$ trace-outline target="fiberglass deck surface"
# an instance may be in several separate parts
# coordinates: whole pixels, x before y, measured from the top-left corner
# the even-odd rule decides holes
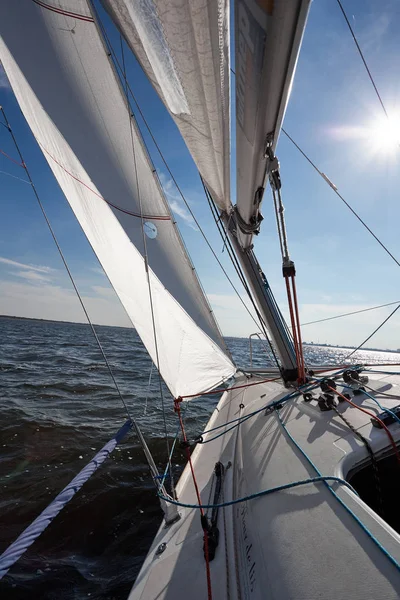
[[[221,510],[219,516],[220,541],[211,569],[213,599],[334,600],[394,600],[400,598],[400,572],[322,482],[278,492]],[[287,430],[282,427],[275,412],[268,415],[263,411],[214,441],[197,447],[193,454],[193,463],[203,502],[207,502],[215,464],[219,459],[226,465],[231,462],[224,481],[224,501],[240,497],[266,489],[315,476],[315,471],[289,438],[288,431],[323,474],[341,477],[367,456],[365,446],[333,411],[321,412],[315,401],[307,405],[300,397],[285,404],[280,413]],[[202,600],[207,598],[206,578],[199,510],[180,509],[182,520],[168,528],[160,528],[128,600],[181,599]],[[207,428],[247,414],[286,394],[287,390],[277,383],[269,383],[224,394]],[[400,563],[400,537],[351,491],[339,484],[330,484],[346,506],[350,508],[389,553]],[[339,404],[339,410],[368,439],[375,452],[387,446],[389,441],[383,431],[372,427],[369,416],[346,404]],[[400,392],[400,376],[370,374],[370,385],[376,390]],[[177,488],[181,502],[197,503],[190,473],[186,467]],[[353,400],[375,414],[379,412],[373,401],[362,395]],[[376,395],[383,406],[392,407],[400,401],[382,396]],[[396,423],[389,427],[395,440],[400,440],[400,426]],[[157,557],[156,549],[164,541],[166,550]]]

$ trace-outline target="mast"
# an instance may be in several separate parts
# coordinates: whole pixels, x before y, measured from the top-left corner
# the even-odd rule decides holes
[[[261,315],[267,326],[282,364],[282,376],[287,381],[291,381],[297,379],[297,365],[293,342],[289,333],[285,322],[279,309],[266,277],[257,259],[252,247],[247,248],[243,248],[240,243],[238,237],[238,227],[236,214],[234,211],[232,214],[222,213],[222,218],[223,222],[250,287],[257,303]]]
[[[128,0],[101,0],[135,55],[153,86],[174,120],[183,137],[208,191],[219,210],[245,274],[280,357],[284,377],[289,380],[296,379],[300,345],[294,336],[294,343],[252,249],[253,235],[259,232],[262,217],[260,211],[264,191],[271,173],[278,173],[277,159],[274,154],[290,92],[300,46],[311,0],[235,0],[235,45],[237,206],[233,208],[230,198],[230,176],[229,109],[230,67],[229,0],[210,2],[206,0],[154,0],[151,11],[143,12],[140,6]]]
[[[260,209],[265,189],[271,177],[280,188],[279,164],[274,154],[289,97],[298,56],[311,0],[295,0],[263,3],[263,8],[254,0],[235,0],[236,114],[237,204],[230,213],[222,211],[222,219],[256,300],[262,316],[266,323],[282,363],[282,375],[286,381],[297,379],[297,372],[300,366],[291,336],[274,298],[272,291],[253,251],[253,235],[259,233],[262,217]],[[287,266],[284,259],[283,274]]]

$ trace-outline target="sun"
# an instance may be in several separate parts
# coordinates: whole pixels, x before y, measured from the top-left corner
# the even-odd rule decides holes
[[[385,116],[377,118],[368,128],[367,133],[368,140],[374,150],[378,151],[384,154],[392,154],[396,151],[400,151],[400,116],[395,116],[386,118]]]

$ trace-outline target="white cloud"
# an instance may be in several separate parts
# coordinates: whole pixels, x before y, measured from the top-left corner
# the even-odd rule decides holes
[[[101,266],[97,266],[95,267],[91,267],[91,271],[99,275],[105,276],[105,273],[102,267]]]
[[[30,271],[34,271],[42,273],[49,273],[55,271],[55,269],[45,266],[27,264],[12,260],[4,257],[0,257],[0,262],[8,265],[20,268],[29,270]]]
[[[185,207],[176,199],[171,198],[169,203],[172,211],[177,215],[187,222],[187,224],[193,228],[193,229],[197,230],[197,228],[192,217]]]
[[[96,285],[91,288],[97,295],[108,298],[116,298],[116,294],[114,290],[111,286],[107,287],[103,286],[98,286]]]
[[[260,330],[245,308],[240,298],[235,294],[206,294],[211,305],[218,323],[224,335],[229,336],[248,337],[250,333]],[[245,296],[241,296],[242,300],[249,308],[252,315],[254,312],[249,306],[249,299]]]
[[[340,345],[358,345],[388,316],[395,306],[389,306],[383,308],[306,326],[303,329],[303,340]],[[370,308],[372,304],[353,303],[355,304],[304,304],[300,306],[300,319],[303,323],[351,312]],[[387,348],[397,349],[400,345],[400,315],[396,314],[367,343],[366,347]]]
[[[301,329],[303,340],[332,344],[355,346],[369,335],[395,307],[390,306],[380,309],[366,312],[316,324],[308,325]],[[208,294],[208,298],[224,335],[228,336],[247,337],[259,329],[249,315],[238,297],[232,294]],[[305,303],[300,305],[300,319],[302,323],[330,317],[371,307],[371,304],[360,303],[346,304],[336,304],[327,302],[317,304]],[[385,349],[387,348],[396,349],[400,347],[400,310],[365,346]],[[280,306],[287,323],[290,324],[287,308],[287,302],[283,301]],[[249,305],[248,298],[241,296],[245,303]]]
[[[160,182],[164,192],[167,197],[170,207],[174,214],[180,217],[190,227],[196,231],[198,231],[197,227],[192,216],[191,215],[177,190],[175,185],[173,181],[165,175],[162,171],[158,171]]]
[[[361,45],[365,53],[368,49],[373,49],[375,53],[383,40],[384,40],[389,28],[391,21],[390,14],[383,12],[373,19],[368,26],[364,26],[363,30],[357,32],[357,34],[361,40]],[[357,30],[357,22],[353,15],[353,29]]]
[[[15,276],[21,277],[21,278],[32,281],[36,281],[49,282],[50,278],[46,275],[45,275],[40,272],[29,270],[25,271],[21,271],[11,273]]]
[[[36,282],[24,283],[0,280],[0,314],[14,316],[76,322],[87,322],[78,299],[73,290],[49,283],[43,282]],[[129,327],[131,324],[124,310],[116,297],[112,298],[87,296],[83,295],[82,298],[93,323],[104,325],[111,325]]]
[[[0,314],[65,321],[80,322],[87,322],[76,294],[70,286],[56,283],[53,279],[59,274],[56,269],[43,265],[33,265],[24,263],[0,256],[0,262],[7,266],[10,272],[0,280]],[[132,326],[115,293],[111,286],[107,285],[103,271],[96,267],[98,274],[102,274],[106,285],[93,285],[85,278],[79,288],[87,290],[86,295],[81,292],[83,301],[94,323],[107,325]],[[18,281],[10,277],[19,277],[23,281]],[[93,283],[99,280],[93,275]]]

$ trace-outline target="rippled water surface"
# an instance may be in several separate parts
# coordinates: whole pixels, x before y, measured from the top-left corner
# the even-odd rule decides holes
[[[4,550],[109,439],[123,423],[126,415],[87,325],[0,318],[0,552]],[[143,455],[131,433],[0,583],[0,597],[9,600],[41,599],[46,600],[121,600],[126,598],[160,522],[161,514]],[[109,327],[96,327],[128,406],[140,423],[159,468],[164,469],[166,454],[163,413],[158,380],[154,372],[149,386],[151,362],[134,330]],[[219,397],[210,396],[190,404],[186,425],[190,433],[200,433]],[[341,364],[349,349],[307,346],[307,359],[314,364]],[[248,340],[228,337],[227,341],[237,364],[249,365]],[[400,362],[399,354],[362,351],[354,359],[365,362]],[[177,425],[170,395],[164,387],[167,427],[173,436]],[[259,342],[255,342],[254,366],[264,366],[267,360]],[[182,468],[183,459],[178,449],[173,462],[177,478]]]

